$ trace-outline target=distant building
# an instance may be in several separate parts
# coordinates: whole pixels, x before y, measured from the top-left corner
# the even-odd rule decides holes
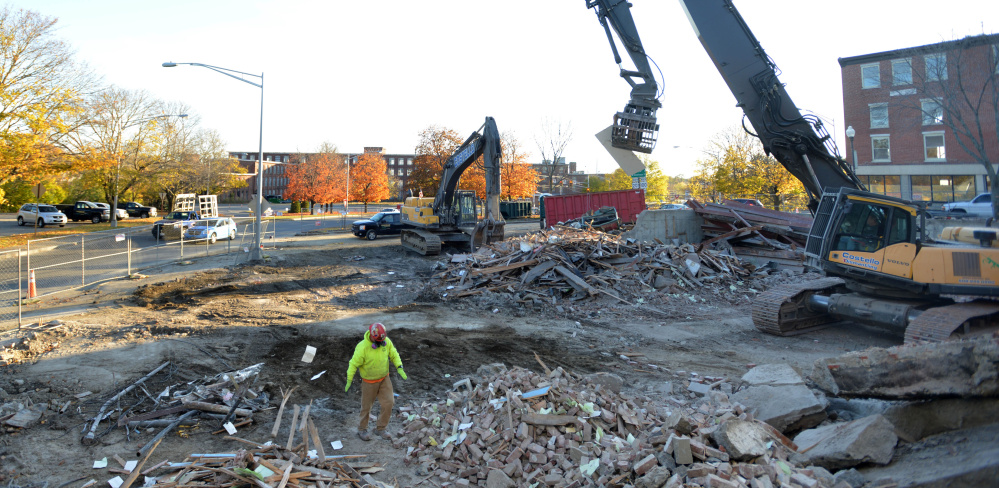
[[[413,169],[414,154],[385,154],[382,147],[364,147],[364,151],[360,153],[342,153],[350,165],[355,165],[362,154],[372,152],[380,154],[386,160],[386,173],[389,177],[390,187],[394,181],[396,187],[390,189],[393,198],[402,198],[402,192]],[[263,195],[275,195],[283,198],[286,192],[289,181],[287,175],[288,165],[295,164],[294,159],[296,155],[303,155],[307,156],[316,153],[264,152],[263,184]],[[226,195],[226,199],[250,201],[256,190],[256,176],[246,176],[247,186],[231,191]],[[249,174],[255,172],[255,164],[257,160],[258,152],[229,152],[230,156],[238,160],[244,171]]]
[[[871,191],[918,201],[941,202],[970,199],[978,193],[987,191],[990,185],[984,165],[965,151],[948,122],[945,108],[959,95],[958,82],[965,86],[963,92],[973,97],[987,84],[999,82],[999,35],[981,35],[958,40],[844,58],[840,58],[844,103],[845,126],[855,129],[855,136],[848,142],[847,159],[854,165],[856,173]],[[996,136],[996,115],[994,102],[986,102],[987,106],[977,116],[982,122],[985,147],[990,165],[999,162],[999,143]]]

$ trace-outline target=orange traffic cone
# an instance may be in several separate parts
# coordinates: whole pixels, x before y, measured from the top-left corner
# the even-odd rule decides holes
[[[28,298],[35,298],[37,293],[36,288],[35,275],[34,270],[29,270]]]

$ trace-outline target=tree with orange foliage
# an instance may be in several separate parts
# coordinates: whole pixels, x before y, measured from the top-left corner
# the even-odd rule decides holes
[[[422,192],[427,196],[432,196],[437,192],[445,165],[448,159],[461,145],[463,141],[456,131],[438,126],[429,126],[418,134],[420,139],[416,149],[413,171],[409,176],[405,190],[410,190],[414,196]]]
[[[346,193],[346,163],[341,155],[335,152],[324,152],[301,159],[299,163],[290,167],[288,173],[288,182],[286,196],[296,200],[303,200],[311,202],[310,213],[314,213],[316,204],[326,204],[345,200]]]
[[[536,191],[539,176],[532,166],[527,163],[528,153],[522,149],[520,143],[512,133],[506,132],[501,137],[502,160],[501,171],[501,199],[510,200],[532,196]]]
[[[367,212],[368,202],[379,202],[389,197],[388,177],[386,173],[386,161],[379,153],[367,152],[359,157],[357,163],[351,168],[351,183],[350,194],[352,200],[364,202],[364,212]]]

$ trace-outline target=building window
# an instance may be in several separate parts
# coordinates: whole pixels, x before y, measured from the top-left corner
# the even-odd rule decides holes
[[[395,165],[395,158],[389,158],[389,164],[391,165]]]
[[[922,125],[937,125],[942,124],[943,114],[943,110],[941,104],[935,100],[921,100],[922,120]]]
[[[995,66],[995,72],[999,74],[999,44],[995,45],[992,45],[993,62]]]
[[[413,162],[413,159],[411,158],[407,158],[406,164],[408,165],[406,166],[412,166]]]
[[[945,154],[944,133],[942,132],[932,132],[930,133],[924,133],[923,136],[925,155],[925,160],[928,162],[938,162],[946,160]]]
[[[870,128],[889,128],[888,105],[884,103],[880,103],[878,104],[870,104]]]
[[[393,176],[397,175],[396,174],[396,172],[395,168],[389,168],[389,174]]]
[[[893,85],[908,85],[912,84],[912,68],[910,59],[906,59],[892,60]]]
[[[269,155],[265,156],[265,161],[271,161],[271,157],[272,156]]]
[[[888,135],[876,135],[871,136],[872,144],[872,152],[873,156],[872,160],[875,162],[890,162],[890,141]]]
[[[412,170],[410,169],[406,169],[406,171],[405,175],[408,176],[410,175]]]
[[[947,75],[946,54],[944,53],[925,55],[926,77],[926,81],[939,81],[947,79]]]
[[[862,79],[862,88],[876,88],[880,86],[879,64],[873,64],[861,65]]]

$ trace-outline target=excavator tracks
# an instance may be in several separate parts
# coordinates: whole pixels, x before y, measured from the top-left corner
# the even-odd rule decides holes
[[[433,255],[439,255],[441,248],[441,241],[440,237],[431,232],[420,229],[411,229],[402,231],[401,238],[401,243],[404,248],[417,252],[424,256]]]
[[[757,297],[752,306],[752,319],[755,326],[760,331],[774,335],[785,336],[799,334],[837,320],[824,312],[813,312],[806,306],[809,296],[816,292],[842,286],[846,282],[839,278],[823,278],[808,282],[782,285],[771,289]]]
[[[938,342],[950,340],[953,334],[969,332],[972,326],[984,325],[994,330],[999,319],[999,303],[986,301],[974,301],[931,308],[923,312],[917,317],[909,322],[904,335],[906,344],[922,342]]]

